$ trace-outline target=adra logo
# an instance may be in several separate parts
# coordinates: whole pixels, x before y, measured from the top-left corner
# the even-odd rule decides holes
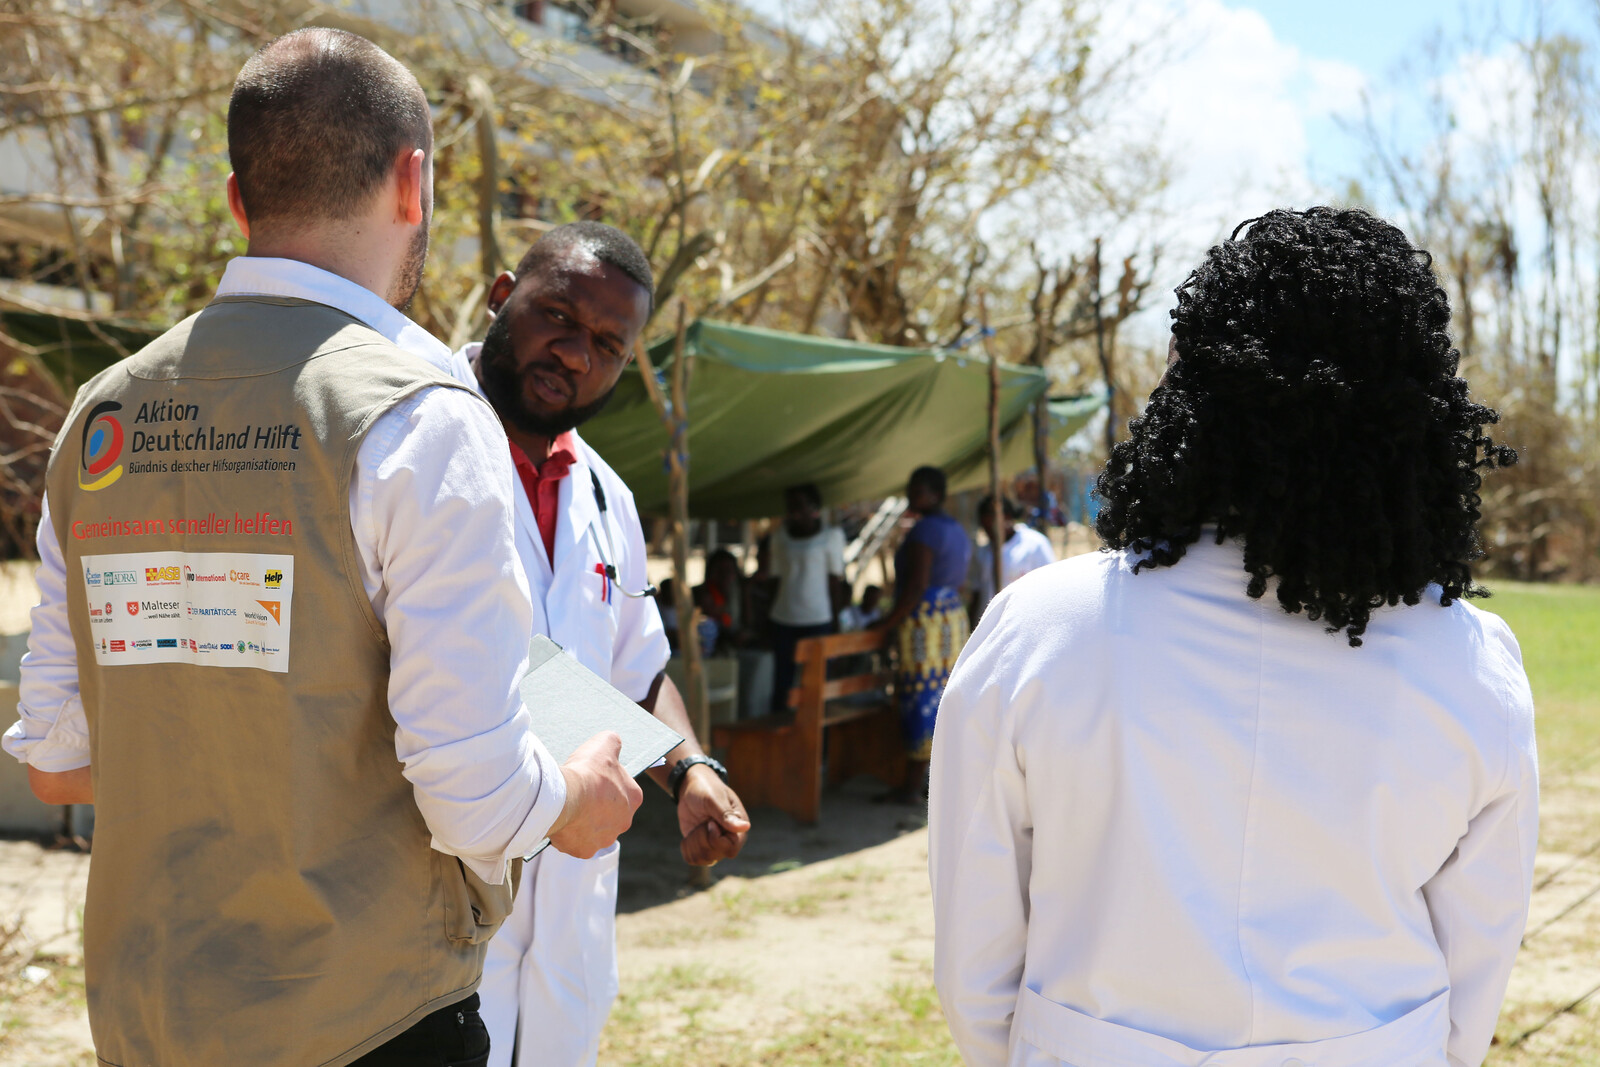
[[[80,488],[89,491],[100,490],[116,482],[123,473],[123,466],[117,462],[124,448],[124,432],[121,423],[110,413],[122,410],[122,405],[114,401],[105,401],[90,409],[83,426],[81,454],[78,481]]]

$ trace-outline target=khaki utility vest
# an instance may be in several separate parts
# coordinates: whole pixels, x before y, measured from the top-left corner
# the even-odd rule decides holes
[[[68,604],[91,746],[97,823],[83,929],[90,1022],[100,1061],[120,1067],[344,1065],[476,988],[488,937],[509,910],[513,883],[490,888],[436,850],[395,755],[395,724],[388,710],[389,645],[361,583],[348,503],[353,466],[365,435],[382,412],[427,386],[465,388],[346,314],[305,300],[224,297],[82,387],[52,455],[47,481],[54,526],[65,556]]]

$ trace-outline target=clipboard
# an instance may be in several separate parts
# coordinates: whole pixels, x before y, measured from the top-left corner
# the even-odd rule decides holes
[[[619,761],[629,775],[637,778],[685,739],[592,672],[545,635],[536,634],[529,647],[529,670],[519,683],[519,690],[530,717],[533,731],[559,764],[597,733],[614,730],[622,739]],[[531,859],[550,844],[547,838],[526,858]]]

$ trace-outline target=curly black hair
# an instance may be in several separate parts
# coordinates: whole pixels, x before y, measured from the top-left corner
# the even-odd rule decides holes
[[[1479,534],[1481,470],[1514,464],[1517,453],[1483,433],[1499,413],[1472,401],[1449,335],[1450,305],[1432,270],[1432,256],[1413,246],[1400,229],[1363,211],[1316,207],[1303,212],[1276,210],[1242,224],[1179,286],[1172,318],[1177,358],[1097,480],[1103,505],[1095,524],[1107,546],[1141,554],[1137,569],[1176,565],[1209,526],[1219,543],[1232,536],[1243,543],[1248,596],[1261,598],[1275,578],[1277,600],[1288,613],[1305,612],[1358,647],[1374,608],[1419,603],[1430,582],[1440,585],[1440,604],[1487,593],[1473,584],[1468,563],[1483,554]]]

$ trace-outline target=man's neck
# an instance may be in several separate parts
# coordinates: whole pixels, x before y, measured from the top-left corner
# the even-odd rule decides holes
[[[540,466],[549,456],[553,442],[553,438],[521,430],[503,421],[508,437],[526,454],[536,467]]]
[[[362,286],[387,301],[393,280],[394,271],[384,269],[390,256],[357,241],[346,247],[331,235],[318,233],[277,236],[258,235],[250,240],[246,253],[246,257],[279,258],[303,262]]]

